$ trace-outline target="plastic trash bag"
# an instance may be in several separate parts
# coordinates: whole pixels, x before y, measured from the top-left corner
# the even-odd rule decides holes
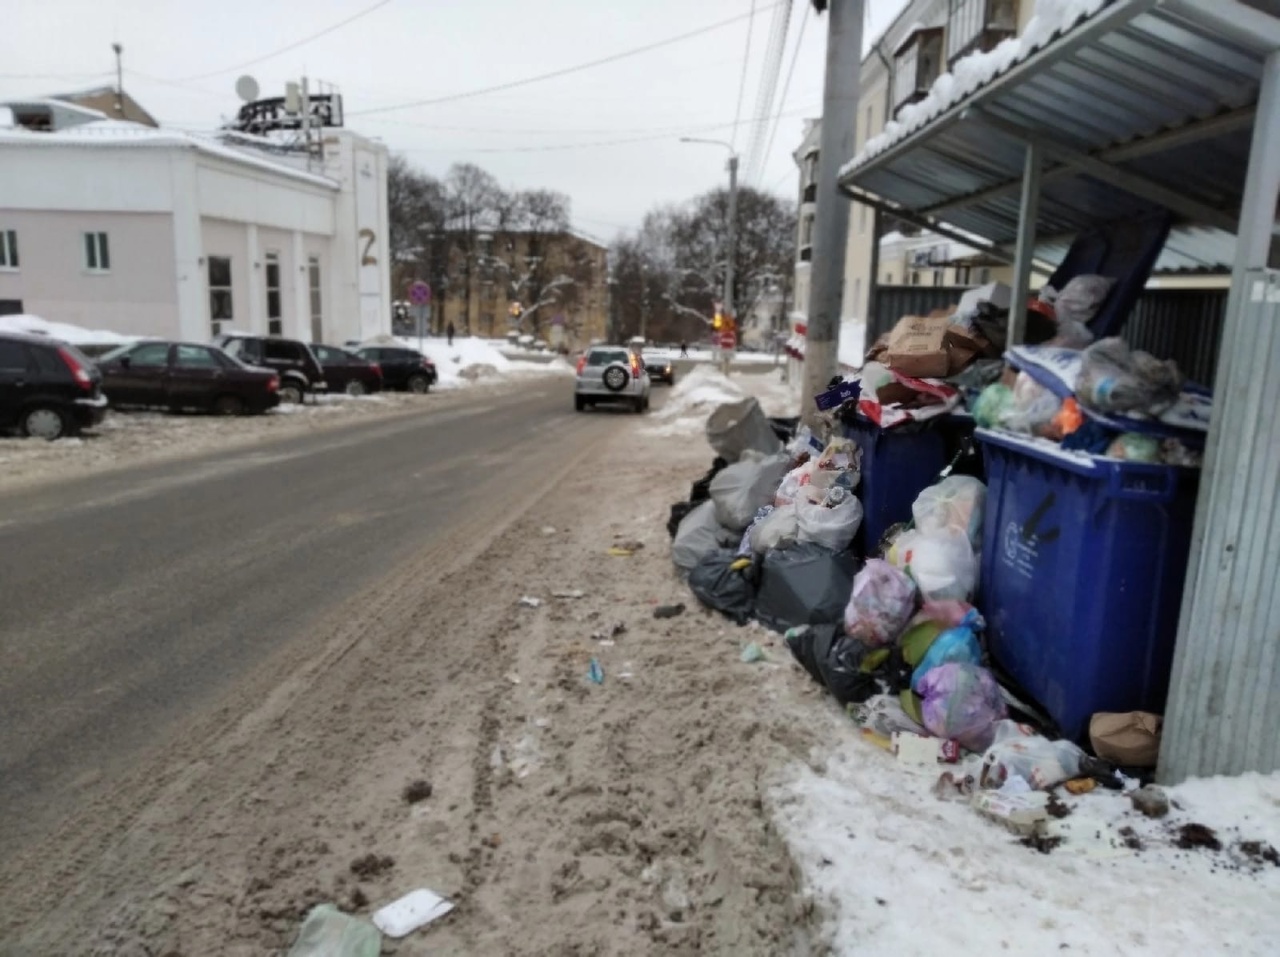
[[[751,450],[767,455],[772,455],[782,450],[782,444],[774,432],[757,399],[749,397],[738,401],[724,404],[715,409],[708,417],[705,428],[707,438],[714,451],[731,463],[739,461],[745,451]]]
[[[796,510],[798,529],[797,541],[821,544],[834,551],[843,551],[849,547],[863,520],[863,509],[860,501],[853,493],[837,485],[823,493],[821,489],[815,489],[816,495],[801,495],[792,507]]]
[[[922,716],[925,727],[935,736],[958,741],[965,749],[984,753],[993,741],[995,723],[1006,716],[1007,710],[998,686],[989,671],[976,665],[952,662],[929,670],[921,680],[918,692],[922,699]]]
[[[1044,345],[1081,350],[1088,347],[1094,340],[1094,336],[1087,326],[1076,321],[1059,319],[1057,334]]]
[[[342,913],[333,904],[322,904],[312,908],[305,919],[295,942],[288,952],[286,957],[378,957],[382,948],[381,934],[373,924],[363,919]]]
[[[754,611],[756,591],[751,567],[736,571],[732,567],[741,557],[731,550],[725,549],[704,556],[690,572],[688,583],[695,597],[706,606],[722,613],[741,625],[750,620]]]
[[[711,468],[699,479],[692,483],[688,501],[695,506],[710,499],[710,483],[719,472],[729,464],[724,458],[717,456],[713,461]]]
[[[855,720],[866,729],[885,737],[891,737],[893,733],[898,731],[917,734],[927,734],[927,729],[909,715],[903,707],[899,695],[881,694],[872,696],[855,710]]]
[[[1025,372],[1019,372],[1016,378],[1011,401],[996,424],[1011,431],[1026,434],[1038,434],[1050,424],[1060,408],[1061,400]]]
[[[1116,336],[1100,340],[1084,350],[1076,383],[1076,396],[1083,406],[1105,413],[1135,412],[1157,415],[1173,406],[1180,396],[1183,379],[1174,362],[1157,360],[1148,353],[1131,350],[1123,340]]]
[[[773,505],[766,505],[758,509],[751,523],[742,535],[737,551],[738,557],[746,557],[752,554],[751,536],[754,529],[776,509]]]
[[[982,627],[982,618],[975,610],[971,610],[960,625],[941,632],[924,653],[913,673],[911,681],[911,688],[919,694],[922,680],[929,671],[946,663],[955,662],[977,665],[982,662],[982,650],[977,638],[977,631]]]
[[[993,727],[993,742],[984,754],[979,780],[980,787],[999,790],[1010,778],[1019,777],[1038,790],[1048,789],[1064,781],[1080,776],[1080,761],[1086,754],[1080,747],[1066,740],[1053,741],[1035,733],[1031,727],[1010,720],[1001,720]]]
[[[837,625],[812,625],[790,629],[786,634],[786,642],[796,659],[814,679],[824,686],[840,704],[860,704],[881,691],[876,675],[888,660],[890,649],[874,648],[840,633]]]
[[[1084,274],[1070,279],[1060,292],[1047,285],[1039,297],[1053,304],[1060,325],[1065,322],[1087,325],[1095,316],[1116,283],[1115,279],[1095,274]]]
[[[774,501],[776,489],[786,473],[789,462],[785,454],[761,457],[754,453],[746,453],[742,460],[725,468],[714,477],[710,484],[711,501],[715,504],[717,518],[721,525],[740,533],[748,527],[761,507]]]
[[[785,504],[775,508],[763,519],[753,524],[747,533],[752,552],[757,555],[762,555],[771,549],[792,545],[796,543],[799,533],[797,512],[794,504]]]
[[[947,600],[969,601],[976,589],[979,564],[969,537],[963,532],[952,529],[944,529],[930,533],[910,530],[903,533],[893,545],[895,564],[907,571],[915,581],[923,598],[928,601]]]
[[[672,559],[677,568],[687,575],[705,556],[721,549],[734,547],[739,541],[739,534],[722,526],[717,522],[715,504],[711,501],[706,501],[696,507],[681,521],[672,544]]]
[[[794,503],[802,488],[810,484],[813,474],[816,469],[816,462],[807,462],[792,469],[785,474],[774,495],[774,503],[777,507]]]
[[[918,594],[915,582],[903,571],[880,559],[869,559],[855,577],[844,613],[845,630],[852,637],[871,645],[887,645],[895,641],[904,629],[915,610]]]
[[[1161,441],[1156,437],[1137,433],[1123,433],[1115,438],[1108,447],[1105,454],[1110,458],[1147,463],[1159,463],[1162,459]]]
[[[803,624],[839,623],[859,564],[849,552],[835,552],[815,543],[802,543],[789,548],[774,549],[766,554],[762,564],[756,604],[756,617],[761,623],[778,632]]]
[[[957,530],[966,534],[975,548],[980,547],[983,531],[984,512],[987,490],[982,481],[970,476],[952,475],[924,489],[913,503],[912,512],[916,528],[926,534],[947,529]]]
[[[1012,390],[999,382],[985,387],[972,407],[972,413],[977,425],[984,428],[991,428],[997,426],[1004,417],[1012,403]]]

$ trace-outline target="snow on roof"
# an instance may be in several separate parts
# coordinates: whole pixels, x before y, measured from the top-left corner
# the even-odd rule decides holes
[[[883,152],[981,88],[1016,64],[1025,60],[1059,34],[1066,32],[1098,12],[1109,0],[1038,0],[1035,13],[1020,36],[1004,40],[989,52],[976,52],[956,62],[953,71],[940,75],[924,99],[903,108],[881,133],[867,141],[862,150],[840,170],[840,176],[844,177],[872,158]]]
[[[74,345],[104,345],[129,343],[145,337],[123,335],[105,330],[93,330],[66,323],[51,322],[37,316],[26,314],[0,316],[0,332],[13,332],[40,335]]]
[[[101,111],[74,103],[51,97],[33,97],[29,98],[19,98],[5,101],[3,105],[12,108],[16,107],[20,108],[43,107],[98,120],[107,120],[107,115]]]
[[[34,131],[18,128],[0,128],[0,145],[91,147],[96,146],[193,149],[201,153],[240,164],[254,167],[331,189],[339,189],[339,184],[331,179],[296,168],[277,159],[228,145],[214,135],[151,127],[127,121],[114,120],[103,118],[55,132]],[[58,106],[66,106],[60,100]]]

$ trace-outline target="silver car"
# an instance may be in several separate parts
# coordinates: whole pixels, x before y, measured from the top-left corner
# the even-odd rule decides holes
[[[640,356],[623,347],[611,346],[593,346],[586,351],[578,361],[574,398],[575,410],[581,411],[598,403],[627,403],[637,414],[648,410],[650,398],[650,380]]]

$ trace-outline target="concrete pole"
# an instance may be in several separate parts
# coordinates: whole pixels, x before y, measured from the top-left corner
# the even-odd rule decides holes
[[[823,391],[838,371],[838,348],[844,264],[851,204],[836,190],[839,167],[853,157],[860,90],[860,70],[864,12],[864,0],[830,0],[828,15],[828,37],[817,189],[817,205],[813,246],[813,268],[805,351],[803,414],[805,423],[816,427],[818,414],[811,397]]]
[[[1036,234],[1042,163],[1040,145],[1029,142],[1025,147],[1024,168],[1013,280],[1006,345],[1010,347],[1023,344],[1025,336],[1028,300]]]
[[[729,158],[728,167],[730,182],[729,188],[728,207],[726,266],[723,297],[723,304],[726,316],[734,317],[734,275],[736,247],[736,225],[738,198],[738,186],[737,177],[739,161],[738,155],[734,151]]]

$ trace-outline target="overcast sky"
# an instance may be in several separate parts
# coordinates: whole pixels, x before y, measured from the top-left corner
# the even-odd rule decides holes
[[[679,201],[724,182],[727,150],[678,142],[681,135],[733,140],[746,160],[778,0],[334,0],[16,0],[7,4],[0,34],[0,97],[57,92],[113,80],[112,40],[124,46],[125,88],[166,125],[210,130],[236,111],[235,78],[248,72],[258,80],[263,96],[282,95],[285,81],[303,76],[333,84],[343,93],[349,128],[382,140],[429,173],[442,174],[453,161],[477,162],[510,187],[556,189],[571,195],[576,226],[606,239],[636,224],[653,205]],[[778,115],[771,146],[752,184],[791,197],[796,175],[790,155],[801,135],[803,118],[820,115],[827,19],[812,12],[810,0],[794,0],[770,115]],[[710,27],[696,36],[560,77],[442,103],[379,111],[383,107],[466,93],[598,60]],[[868,39],[892,21],[905,0],[868,0]],[[322,37],[267,56],[350,19]],[[750,26],[745,87],[741,82]],[[780,98],[795,59],[785,102]],[[741,124],[734,130],[741,89]]]

